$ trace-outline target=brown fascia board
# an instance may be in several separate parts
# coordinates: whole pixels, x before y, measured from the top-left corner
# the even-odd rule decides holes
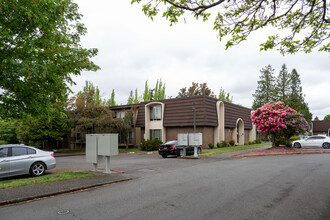
[[[316,132],[327,132],[330,128],[330,120],[325,120],[321,121],[312,121],[313,125],[313,131]]]
[[[189,127],[193,126],[193,111],[191,107],[196,107],[196,126],[214,127],[218,125],[217,117],[216,104],[218,99],[207,96],[195,96],[191,97],[178,98],[161,100],[156,100],[145,102],[140,103],[136,127],[145,127],[145,117],[144,119],[145,111],[145,105],[151,102],[160,102],[165,104],[164,125],[166,127]],[[252,122],[250,116],[252,109],[247,108],[242,106],[223,101],[225,108],[225,128],[235,128],[237,119],[242,118],[246,129],[252,129]]]
[[[119,110],[125,110],[137,108],[141,105],[137,104],[131,104],[129,105],[125,105],[113,106],[109,106],[109,109],[114,111]]]

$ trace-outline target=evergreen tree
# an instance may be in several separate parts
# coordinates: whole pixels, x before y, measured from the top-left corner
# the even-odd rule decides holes
[[[289,92],[288,98],[286,102],[287,105],[292,108],[304,115],[304,116],[307,121],[311,121],[312,119],[312,115],[309,110],[308,104],[304,101],[304,95],[302,91],[300,76],[297,71],[296,69],[293,69],[290,75]]]
[[[275,96],[276,101],[281,101],[286,103],[287,99],[288,99],[290,82],[290,75],[285,64],[283,64],[278,76],[275,88]]]
[[[86,105],[93,104],[97,104],[101,105],[102,103],[102,98],[101,98],[99,89],[96,85],[96,88],[91,82],[87,81],[85,81],[85,86],[83,89],[83,91],[79,91],[77,95],[77,97],[81,98],[87,103],[85,103]]]
[[[117,105],[115,101],[115,93],[114,88],[112,91],[110,100],[108,101],[108,105],[111,106],[116,106]]]
[[[138,92],[136,88],[135,93],[134,102],[132,103],[136,104],[140,103],[138,95]]]
[[[314,121],[319,121],[319,118],[316,116],[314,119]]]
[[[329,114],[325,116],[323,120],[330,120],[330,114]]]
[[[166,99],[165,90],[165,83],[164,85],[161,79],[159,79],[158,81],[157,79],[156,86],[154,92],[154,94],[153,99],[155,100],[159,100]]]
[[[230,96],[230,93],[226,93],[223,88],[221,88],[219,94],[218,99],[224,101],[226,101],[232,103],[233,97],[234,96]]]
[[[149,87],[147,82],[148,82],[146,79],[145,85],[145,89],[143,95],[143,100],[145,101],[149,101],[151,96],[151,89]]]
[[[127,103],[127,105],[133,104],[134,97],[133,92],[131,89],[130,93]]]
[[[181,88],[179,93],[178,94],[177,98],[186,97],[197,96],[204,95],[208,96],[215,97],[214,93],[208,87],[206,83],[198,83],[192,82],[192,84],[188,89],[187,87]]]
[[[260,80],[258,81],[258,85],[256,90],[254,94],[253,93],[254,101],[252,107],[254,109],[256,109],[262,106],[267,103],[273,102],[274,100],[275,79],[273,75],[274,69],[270,66],[272,65],[268,65],[260,71],[261,73]]]

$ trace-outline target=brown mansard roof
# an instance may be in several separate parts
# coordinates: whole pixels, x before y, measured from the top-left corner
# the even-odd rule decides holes
[[[138,115],[136,125],[138,127],[145,127],[145,105],[151,102],[160,102],[165,104],[165,112],[163,121],[165,127],[182,127],[193,126],[193,112],[192,107],[196,107],[196,126],[210,126],[214,127],[219,125],[218,124],[216,106],[218,99],[207,96],[193,96],[195,97],[179,98],[162,100],[158,100],[140,103]],[[237,119],[242,118],[244,122],[245,129],[252,129],[252,123],[250,117],[251,109],[247,108],[234,104],[223,101],[225,109],[225,128],[235,128]]]
[[[327,132],[330,128],[330,120],[325,120],[321,121],[312,121],[313,125],[313,131],[316,132]]]

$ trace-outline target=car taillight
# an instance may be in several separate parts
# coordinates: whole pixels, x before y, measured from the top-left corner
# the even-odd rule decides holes
[[[159,149],[162,149],[161,145],[160,147],[159,145]]]
[[[51,153],[51,156],[54,157],[54,153]]]
[[[177,147],[173,145],[174,146],[168,147],[171,149],[175,149]]]

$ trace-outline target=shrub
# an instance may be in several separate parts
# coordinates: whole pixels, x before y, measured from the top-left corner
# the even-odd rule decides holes
[[[223,140],[222,142],[221,140],[221,147],[229,147],[229,143],[227,141]]]
[[[229,139],[229,144],[230,146],[234,146],[235,144],[235,140],[231,139],[230,141]]]
[[[254,144],[252,143],[254,142],[249,140],[247,144],[250,145]]]
[[[294,136],[290,137],[290,142],[297,141],[295,140],[299,140],[302,139],[298,136]]]
[[[216,146],[217,144],[217,148],[220,148],[221,147],[221,143],[219,142],[217,142]]]
[[[163,142],[157,139],[153,139],[155,140],[147,140],[141,143],[140,145],[140,149],[143,151],[154,151],[158,150],[158,148],[162,143]]]
[[[0,145],[5,144],[7,144],[7,142],[3,140],[0,140]]]
[[[309,130],[309,126],[303,115],[299,113],[293,109],[289,107],[282,102],[278,102],[276,103],[268,103],[257,109],[251,116],[252,122],[256,127],[258,132],[263,133],[271,137],[272,146],[278,146],[281,144],[290,145],[289,141],[290,137],[303,133]]]
[[[261,144],[263,142],[259,139],[256,139],[255,142],[255,144]]]
[[[213,143],[209,143],[208,145],[210,149],[213,149],[214,145]]]
[[[235,144],[235,146],[239,146],[239,143],[235,142],[234,146]]]

